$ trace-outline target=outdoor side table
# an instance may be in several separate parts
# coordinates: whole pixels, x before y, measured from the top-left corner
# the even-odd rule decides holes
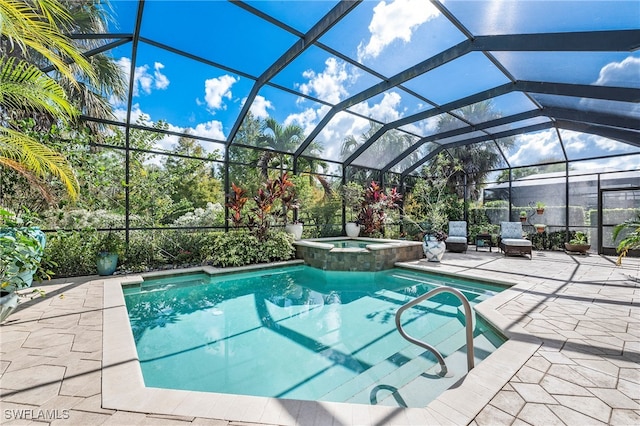
[[[482,233],[478,234],[477,234],[475,239],[476,243],[476,251],[478,251],[478,247],[484,247],[488,246],[491,253],[492,249],[492,238],[491,234],[487,234]]]

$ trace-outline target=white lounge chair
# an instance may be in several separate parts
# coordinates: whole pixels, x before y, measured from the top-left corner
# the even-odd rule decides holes
[[[458,252],[466,252],[467,248],[468,241],[467,234],[467,221],[449,221],[449,228],[448,237],[445,241],[447,251]]]

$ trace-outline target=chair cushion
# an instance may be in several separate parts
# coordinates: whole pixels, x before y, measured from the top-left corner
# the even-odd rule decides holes
[[[501,237],[504,241],[504,239],[522,239],[522,235],[523,231],[521,222],[501,222]]]
[[[467,243],[467,239],[466,237],[456,236],[450,236],[445,240],[447,244],[448,243]]]
[[[523,239],[521,238],[509,238],[505,239],[502,239],[500,242],[506,246],[517,246],[524,247],[531,246],[532,244],[530,240]]]
[[[449,221],[449,235],[452,236],[461,237],[465,237],[466,239],[467,233],[467,222],[465,221]]]

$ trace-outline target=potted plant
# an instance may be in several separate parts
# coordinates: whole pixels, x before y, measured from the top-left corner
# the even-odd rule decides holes
[[[586,253],[590,249],[591,245],[588,243],[586,234],[580,231],[577,231],[572,239],[568,242],[564,243],[566,252]]]
[[[535,227],[537,232],[540,233],[544,233],[546,228],[546,225],[544,224],[535,224],[534,227]]]
[[[124,242],[121,236],[110,229],[105,233],[98,235],[96,249],[96,264],[98,275],[105,276],[112,275],[117,268],[119,256],[123,252],[124,246]]]
[[[421,218],[419,227],[423,233],[423,250],[428,260],[436,262],[441,260],[446,248],[445,241],[448,236],[444,231],[449,219],[447,213],[448,203],[455,195],[450,192],[448,186],[449,178],[462,169],[459,162],[439,153],[432,161],[428,167],[424,169],[425,176],[417,182],[413,190],[407,207],[415,211],[414,215]]]
[[[544,212],[545,204],[539,201],[536,204],[536,212],[538,215],[542,215]]]
[[[300,206],[297,197],[295,190],[295,184],[288,178],[288,174],[284,173],[280,178],[274,180],[275,184],[278,188],[274,193],[279,196],[282,204],[282,215],[285,227],[285,231],[293,235],[295,240],[299,240],[302,238],[303,228],[303,223],[297,219],[297,212]],[[292,212],[292,222],[289,224],[289,212]]]
[[[11,314],[18,304],[19,298],[17,291],[32,285],[34,275],[38,269],[43,254],[46,241],[45,235],[41,230],[6,210],[0,209],[0,256],[0,322]]]
[[[523,210],[519,212],[520,220],[522,223],[526,222],[527,218],[527,212]]]
[[[440,262],[446,250],[446,246],[445,241],[449,236],[443,231],[439,230],[432,233],[425,234],[423,241],[423,250],[425,254],[427,260],[433,262]]]
[[[364,199],[363,189],[357,182],[349,182],[342,187],[341,194],[344,202],[345,208],[349,215],[349,220],[345,225],[345,231],[347,236],[353,238],[358,237],[361,229],[359,220],[353,218],[354,211],[358,211]]]

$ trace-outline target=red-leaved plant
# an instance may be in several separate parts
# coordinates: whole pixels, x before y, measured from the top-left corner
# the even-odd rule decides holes
[[[399,208],[399,202],[403,196],[397,192],[396,188],[392,188],[388,195],[384,192],[381,186],[373,180],[365,190],[360,212],[358,216],[358,221],[362,229],[363,234],[369,236],[381,235],[384,224],[387,218],[387,210],[391,210]]]

